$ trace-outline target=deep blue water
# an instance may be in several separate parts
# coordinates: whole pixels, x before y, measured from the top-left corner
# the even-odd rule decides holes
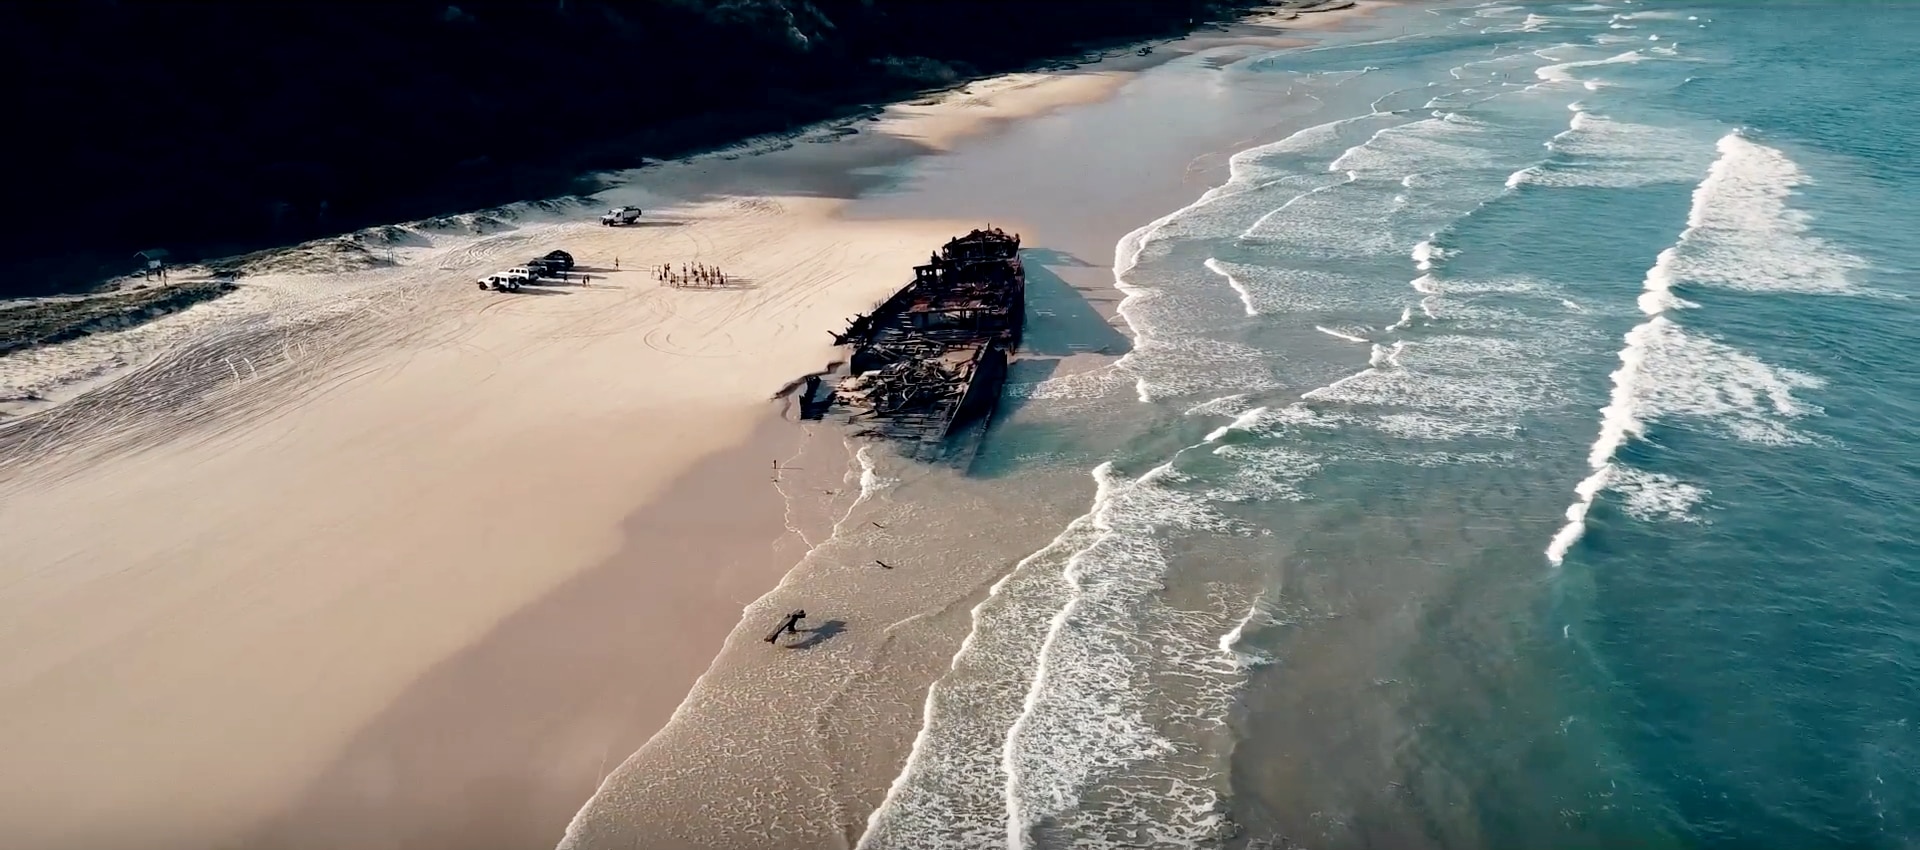
[[[1026,561],[976,614],[974,637],[936,691],[928,728],[863,847],[1100,846],[1899,848],[1920,845],[1920,517],[1920,375],[1915,305],[1920,190],[1908,93],[1920,90],[1920,4],[1612,2],[1424,6],[1386,11],[1382,25],[1311,48],[1236,60],[1219,68],[1221,86],[1283,87],[1318,104],[1305,128],[1235,155],[1231,182],[1123,239],[1113,259],[1134,349],[1111,368],[1020,389],[1026,400],[988,449],[1024,463],[1091,470],[1100,488],[1090,511]]]

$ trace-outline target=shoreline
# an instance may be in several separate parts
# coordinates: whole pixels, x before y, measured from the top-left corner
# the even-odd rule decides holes
[[[608,847],[854,847],[899,771],[923,722],[924,701],[970,632],[975,609],[1020,560],[1044,546],[1091,499],[1093,483],[1081,469],[1021,473],[1046,480],[1046,497],[1005,491],[998,482],[881,459],[874,464],[876,491],[842,518],[847,531],[813,552],[749,612],[669,724],[606,780],[568,828],[562,850]],[[1000,211],[993,222],[1028,235],[1030,310],[1044,309],[1050,321],[1030,330],[1019,367],[1048,363],[1054,378],[1097,369],[1126,351],[1129,341],[1111,326],[1121,296],[1100,256],[1138,223],[1185,205],[1216,182],[1211,176],[1242,141],[1227,135],[1228,150],[1201,148],[1192,163],[1113,207],[1083,222],[1074,214],[1015,215],[992,188],[932,181],[902,195],[855,202],[849,213],[882,221],[931,197],[977,218],[976,202]],[[837,637],[798,658],[771,655],[753,637],[791,607],[830,617]],[[1273,49],[1304,44],[1283,19],[1202,37],[1152,63],[1219,48]],[[1316,20],[1326,27],[1362,18],[1381,4],[1361,3]],[[1073,104],[1079,110],[1109,105],[1139,73],[1123,72],[1098,101]],[[953,155],[1015,142],[998,135]],[[1021,167],[1043,174],[1049,166],[1016,153]],[[951,522],[935,515],[956,504],[965,506]],[[972,166],[961,164],[950,173],[965,184]],[[765,713],[755,706],[791,704],[795,710]],[[873,570],[879,558],[895,564],[890,573]],[[1038,117],[1022,127],[1054,121]]]

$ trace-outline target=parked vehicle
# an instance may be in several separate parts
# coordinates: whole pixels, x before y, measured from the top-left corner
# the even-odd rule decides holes
[[[569,256],[564,260],[544,256],[531,259],[525,264],[525,268],[533,272],[537,278],[562,278],[571,270],[573,265]],[[565,252],[554,252],[564,254]]]

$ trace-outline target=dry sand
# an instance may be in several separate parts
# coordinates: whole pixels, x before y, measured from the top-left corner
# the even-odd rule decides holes
[[[0,360],[0,389],[91,390],[0,429],[0,834],[9,846],[86,850],[231,847],[478,848],[548,846],[608,771],[639,749],[608,788],[617,795],[648,787],[649,758],[705,766],[712,796],[684,830],[753,802],[796,810],[791,824],[758,823],[793,847],[847,842],[890,778],[917,724],[919,700],[963,633],[967,607],[1009,563],[970,552],[1017,552],[1058,527],[1055,513],[995,504],[991,486],[929,472],[893,488],[842,479],[854,449],[834,430],[781,422],[770,392],[835,357],[827,331],[889,292],[935,244],[980,223],[966,203],[848,218],[849,199],[886,181],[906,155],[962,150],[971,134],[1116,94],[1146,60],[1126,59],[1079,74],[1016,76],[885,114],[851,139],[822,131],[768,151],[738,151],[647,169],[616,182],[597,201],[647,206],[642,227],[599,228],[585,207],[517,210],[367,236],[368,250],[309,247],[284,263],[339,272],[281,271],[244,277],[241,293],[137,328]],[[832,567],[794,574],[751,613],[780,609],[795,582],[838,576],[801,594],[844,599],[887,627],[830,626],[808,665],[757,652],[765,617],[740,614],[838,527]],[[924,526],[957,568],[937,593],[866,592],[853,529],[881,508]],[[797,698],[847,706],[786,784],[765,785],[746,766],[792,724],[755,722]],[[515,295],[476,291],[473,278],[557,246],[573,251],[592,280]],[[738,285],[712,290],[661,287],[648,268],[683,261],[724,267]],[[726,699],[680,702],[724,638],[730,648],[707,678],[786,685]],[[653,826],[602,805],[594,846],[659,846]],[[956,522],[912,512],[912,488],[973,500],[978,513]],[[738,739],[651,735],[729,710]],[[864,698],[833,678],[849,657],[884,666]],[[1019,194],[1026,181],[997,172],[976,197]],[[1085,244],[1111,243],[1117,220],[1084,228]],[[1133,204],[1170,210],[1185,200],[1162,194]],[[773,458],[797,468],[771,481]],[[1000,221],[1046,227],[1041,215]]]

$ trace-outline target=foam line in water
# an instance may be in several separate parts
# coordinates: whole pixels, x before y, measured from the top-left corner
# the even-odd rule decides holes
[[[1256,601],[1239,621],[1226,633],[1221,636],[1218,642],[1219,651],[1235,669],[1245,670],[1271,664],[1274,659],[1266,654],[1255,651],[1249,652],[1239,648],[1249,626],[1257,622],[1271,620],[1272,616],[1266,611],[1262,601]]]
[[[1222,277],[1240,298],[1247,316],[1259,316],[1260,312],[1255,305],[1252,294],[1246,286],[1228,270],[1215,258],[1208,258],[1203,265],[1209,270]]]
[[[1315,325],[1315,330],[1336,338],[1355,343],[1364,344],[1370,343],[1372,341],[1363,337],[1333,329],[1320,325]]]
[[[1204,438],[1201,443],[1212,443],[1236,430],[1247,431],[1255,427],[1267,412],[1268,408],[1264,407],[1257,407],[1240,414],[1229,424],[1215,429]]]
[[[1172,458],[1136,479],[1121,479],[1108,463],[1097,467],[1097,507],[1090,515],[1095,538],[1068,558],[1063,575],[1069,597],[1054,615],[1039,643],[1038,659],[1018,717],[1008,729],[1001,754],[1005,784],[1006,846],[1011,850],[1033,847],[1033,831],[1040,823],[1088,818],[1099,824],[1114,814],[1082,808],[1082,794],[1133,765],[1159,764],[1179,750],[1145,719],[1138,685],[1134,622],[1152,609],[1169,565],[1156,534],[1162,527],[1227,532],[1234,526],[1195,497],[1172,489],[1179,479]],[[1218,638],[1158,635],[1155,642],[1163,651],[1188,656],[1198,647],[1211,648]],[[1211,792],[1192,787],[1164,792],[1212,805],[1219,801]],[[1213,826],[1209,809],[1195,810],[1194,826],[1205,832]],[[1177,451],[1174,458],[1202,444]]]
[[[1242,240],[1252,239],[1271,219],[1288,211],[1296,204],[1309,199],[1318,194],[1355,182],[1359,175],[1348,170],[1343,181],[1314,189],[1294,197],[1259,217],[1255,222],[1240,233],[1238,238]]]
[[[1364,115],[1340,119],[1305,128],[1277,141],[1242,150],[1229,157],[1229,177],[1226,182],[1205,192],[1193,203],[1162,216],[1128,233],[1116,243],[1113,270],[1116,289],[1124,295],[1116,309],[1135,340],[1132,349],[1113,363],[1112,368],[1123,375],[1142,353],[1154,351],[1159,342],[1140,309],[1141,304],[1154,296],[1154,290],[1129,282],[1127,276],[1139,264],[1141,256],[1166,226],[1188,214],[1224,199],[1278,182],[1273,180],[1263,181],[1257,163],[1264,156],[1312,144],[1331,135],[1344,125],[1373,117]],[[1135,375],[1136,397],[1143,403],[1152,401],[1152,387],[1145,375]],[[1243,294],[1244,303],[1249,310],[1253,310],[1249,295]]]
[[[1638,51],[1628,51],[1604,59],[1567,62],[1543,66],[1535,70],[1535,76],[1544,82],[1551,83],[1581,83],[1590,90],[1597,89],[1600,84],[1592,80],[1582,80],[1571,73],[1579,69],[1597,67],[1616,64],[1630,64],[1644,61],[1648,58]]]
[[[994,680],[1004,676],[1024,681],[1037,657],[1035,648],[1047,622],[1064,599],[1055,561],[1085,546],[1091,530],[1092,512],[1072,521],[1050,542],[1019,562],[972,611],[973,626],[950,663],[950,670],[976,674],[959,684],[945,677],[930,689],[923,707],[923,721],[902,770],[870,817],[858,850],[905,848],[937,850],[969,850],[996,845],[1005,834],[1004,787],[999,746],[1019,707],[1016,694],[1006,695]],[[1095,509],[1111,496],[1110,488],[1096,492]]]

